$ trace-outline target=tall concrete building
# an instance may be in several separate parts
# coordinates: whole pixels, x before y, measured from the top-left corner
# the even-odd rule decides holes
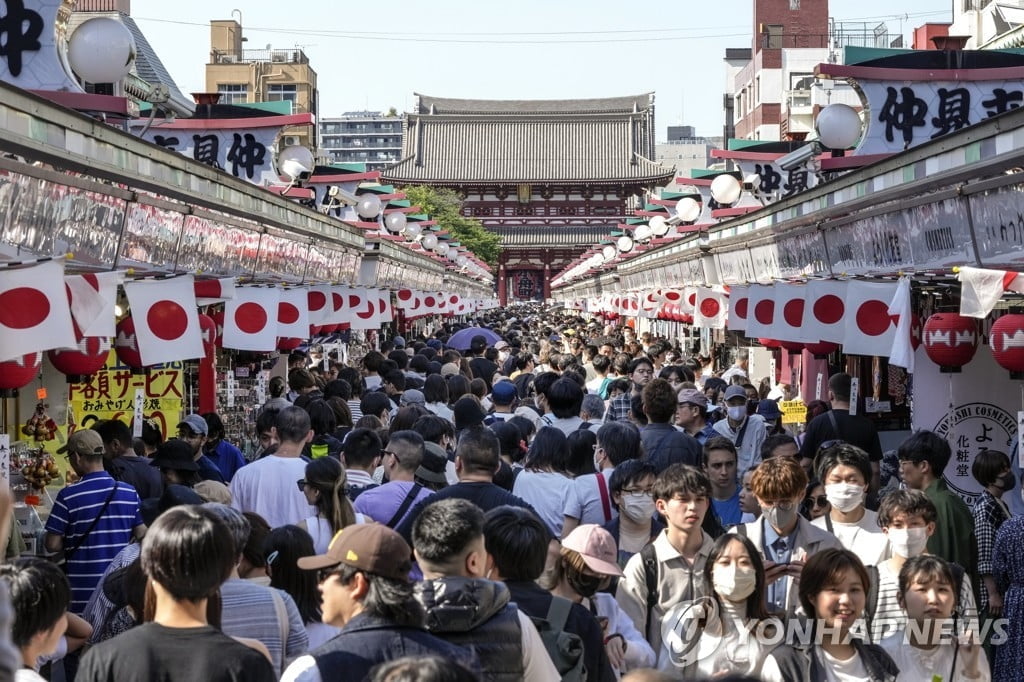
[[[365,163],[368,171],[383,170],[401,159],[404,117],[391,113],[359,111],[343,113],[340,117],[319,119],[320,155],[333,163],[359,162]]]
[[[317,75],[302,48],[274,49],[269,44],[263,49],[249,49],[243,46],[247,39],[239,22],[232,20],[211,20],[211,43],[210,60],[206,67],[206,92],[220,94],[219,102],[225,104],[285,101],[291,103],[291,113],[318,113]],[[317,148],[316,127],[311,125],[286,129],[283,133],[282,146],[301,145],[313,149]]]

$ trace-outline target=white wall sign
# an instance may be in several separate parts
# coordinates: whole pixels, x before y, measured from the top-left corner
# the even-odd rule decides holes
[[[4,2],[0,11],[0,30],[2,46],[0,50],[0,80],[22,88],[82,93],[83,89],[73,77],[65,52],[67,36],[57,32],[57,14],[68,3],[64,0],[30,0],[26,2]]]
[[[281,180],[273,166],[272,146],[282,128],[278,126],[232,130],[214,129],[175,129],[153,126],[141,137],[145,140],[230,173],[234,176],[258,185],[279,184]],[[145,122],[133,121],[131,125],[134,131],[142,127]]]
[[[857,78],[856,85],[866,103],[866,111],[870,112],[865,133],[856,151],[857,155],[899,152],[982,121],[988,118],[1020,107],[1024,102],[1024,82],[994,80],[982,81],[915,81],[897,82],[872,80]]]

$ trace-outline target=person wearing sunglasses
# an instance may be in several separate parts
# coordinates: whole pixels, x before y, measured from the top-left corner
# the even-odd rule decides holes
[[[801,508],[801,514],[807,519],[812,521],[825,515],[830,511],[830,505],[826,496],[824,486],[818,479],[812,479],[807,487],[807,493]]]
[[[308,654],[299,657],[285,670],[280,682],[326,682],[365,679],[376,664],[410,655],[439,655],[446,659],[458,661],[478,671],[477,658],[472,652],[431,635],[425,628],[425,612],[413,594],[414,585],[410,577],[412,550],[399,534],[382,524],[362,524],[347,527],[337,534],[324,554],[299,558],[296,563],[301,570],[316,571],[322,600],[322,622],[342,629],[337,636]]]

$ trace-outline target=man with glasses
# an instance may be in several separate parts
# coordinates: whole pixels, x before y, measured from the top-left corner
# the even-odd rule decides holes
[[[371,518],[377,522],[393,528],[404,518],[413,505],[431,494],[431,490],[415,482],[415,474],[423,459],[425,446],[423,437],[414,430],[400,430],[391,435],[387,446],[382,452],[381,464],[388,482],[380,486],[364,491],[356,500],[354,507],[355,511]]]
[[[178,438],[188,444],[192,450],[194,459],[198,465],[199,475],[202,480],[212,480],[223,484],[227,483],[220,469],[210,458],[205,455],[203,450],[208,434],[208,424],[199,414],[189,414],[177,427]]]
[[[652,361],[646,357],[642,357],[633,360],[629,365],[627,370],[631,383],[631,392],[611,400],[606,417],[606,421],[628,421],[632,398],[640,395],[644,388],[654,376],[654,369]]]
[[[751,489],[761,509],[761,517],[755,521],[736,526],[731,532],[747,536],[758,549],[764,561],[768,611],[783,618],[796,615],[799,607],[797,583],[807,557],[828,548],[842,549],[841,545],[835,536],[813,525],[799,514],[799,506],[804,497],[807,484],[807,474],[793,458],[777,456],[758,465],[751,478]]]
[[[712,424],[708,423],[706,416],[708,401],[704,393],[695,388],[682,388],[677,395],[676,424],[684,429],[686,433],[695,438],[702,447],[711,438],[717,435]]]
[[[296,562],[300,569],[317,571],[322,599],[322,619],[324,623],[341,628],[339,635],[311,652],[296,659],[283,673],[282,682],[327,682],[367,678],[371,669],[379,663],[407,656],[438,655],[446,659],[458,661],[477,670],[476,657],[472,652],[439,639],[426,631],[424,610],[415,599],[409,575],[411,567],[411,548],[396,532],[380,524],[358,524],[349,526],[336,535],[326,554],[301,558]]]
[[[599,427],[593,457],[596,474],[575,477],[565,503],[562,531],[563,538],[579,524],[607,524],[616,518],[616,509],[610,488],[610,480],[616,466],[629,459],[640,458],[641,435],[634,426],[625,422],[608,422]]]

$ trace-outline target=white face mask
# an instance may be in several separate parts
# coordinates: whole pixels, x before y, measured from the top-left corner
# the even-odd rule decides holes
[[[863,503],[865,489],[862,485],[842,483],[825,484],[825,495],[832,507],[843,513],[850,512]]]
[[[747,415],[747,409],[746,405],[742,405],[738,406],[728,406],[728,417],[734,421],[742,421]]]
[[[732,602],[740,602],[753,594],[756,586],[756,574],[753,568],[739,566],[734,564],[729,566],[721,566],[717,565],[713,568],[712,577],[713,587],[720,597]]]
[[[899,556],[906,558],[912,558],[918,556],[924,552],[928,539],[926,528],[918,527],[919,528],[899,529],[888,529],[888,538],[894,553]]]
[[[651,495],[646,493],[627,493],[623,495],[622,510],[623,514],[636,523],[642,523],[652,518],[655,511],[655,504]]]

